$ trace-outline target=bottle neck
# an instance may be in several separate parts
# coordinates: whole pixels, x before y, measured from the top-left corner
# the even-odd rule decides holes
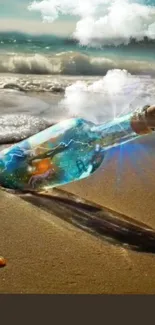
[[[132,126],[131,122],[133,115],[131,112],[130,114],[120,117],[113,119],[113,121],[105,123],[101,125],[95,126],[93,127],[92,131],[99,133],[101,138],[102,138],[102,144],[106,147],[111,147],[119,145],[127,142],[130,141],[135,138],[139,136],[138,135],[134,130]]]

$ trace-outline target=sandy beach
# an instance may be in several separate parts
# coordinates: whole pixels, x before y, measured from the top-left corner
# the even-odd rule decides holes
[[[129,143],[128,140],[136,135],[130,131],[129,118],[133,130],[138,132],[135,119],[127,115],[142,112],[144,106],[155,105],[155,4],[153,0],[141,1],[132,0],[108,1],[66,1],[36,0],[13,1],[9,0],[1,6],[0,15],[0,152],[7,146],[28,139],[26,142],[1,159],[0,169],[0,293],[47,294],[155,294],[155,133]],[[58,122],[75,117],[100,125],[99,128],[87,128],[87,123],[71,124],[70,130],[65,122],[63,128],[59,127],[40,135],[39,132]],[[43,180],[46,174],[45,186],[47,190],[42,193],[19,193],[3,189],[1,185],[6,186],[27,189],[26,182],[34,189],[35,181]],[[102,158],[104,162],[97,171],[88,178],[54,189],[48,188],[54,184],[62,184],[89,174],[99,165]],[[144,126],[144,111],[138,117]],[[145,111],[147,123],[149,119],[149,113]],[[37,138],[29,139],[33,134],[38,134]],[[120,144],[121,136],[126,145]],[[104,147],[104,152],[100,151],[100,145]],[[96,146],[94,151],[91,147],[92,143]],[[39,161],[45,155],[45,161]],[[2,265],[6,258],[6,266]]]
[[[0,222],[1,236],[0,245],[0,255],[4,256],[7,260],[7,266],[0,269],[0,293],[71,293],[77,294],[81,293],[118,294],[136,293],[155,294],[155,254],[142,253],[118,246],[96,237],[62,220],[52,213],[30,203],[13,194],[2,191],[0,193]],[[98,172],[88,179],[63,187],[66,190],[87,199],[124,214],[138,221],[142,221],[155,229],[154,184],[154,178],[153,159],[148,162],[149,152],[151,145],[147,148],[146,157],[141,164],[142,172],[140,176],[130,163],[129,159],[125,158],[124,166],[121,172],[121,178],[118,186],[116,180],[119,151],[115,149],[115,153],[111,161],[103,172],[102,167]]]

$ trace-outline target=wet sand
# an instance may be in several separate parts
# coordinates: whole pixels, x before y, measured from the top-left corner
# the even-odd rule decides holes
[[[0,269],[0,293],[7,293],[119,293],[155,293],[155,254],[135,252],[125,248],[111,244],[79,229],[57,217],[53,214],[44,210],[40,206],[36,206],[12,194],[0,191],[0,252],[8,261],[6,267]],[[153,148],[153,141],[143,153],[142,162],[138,158],[138,169],[130,155],[123,155],[123,162],[121,168],[118,162],[121,152],[115,149],[112,156],[108,158],[105,169],[101,168],[98,172],[88,179],[63,187],[66,190],[87,199],[127,215],[136,220],[144,222],[155,229],[155,185],[154,178],[155,172],[154,161],[151,155]],[[139,158],[139,150],[142,150],[145,141],[140,142],[140,148],[134,150]]]

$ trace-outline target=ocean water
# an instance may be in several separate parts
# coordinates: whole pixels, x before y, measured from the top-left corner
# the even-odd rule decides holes
[[[14,142],[29,136],[62,119],[72,116],[80,116],[98,123],[135,109],[139,106],[155,101],[154,91],[155,89],[155,41],[149,41],[146,39],[139,43],[132,40],[128,45],[93,48],[81,46],[75,40],[52,36],[34,36],[11,32],[7,33],[0,33],[0,142],[1,144]]]
[[[8,73],[56,75],[67,75],[104,76],[109,69],[125,69],[134,74],[150,74],[154,76],[155,72],[155,42],[145,40],[138,43],[133,41],[127,45],[93,48],[82,46],[72,39],[67,39],[60,37],[42,35],[44,36],[33,36],[17,33],[0,33],[0,73]]]

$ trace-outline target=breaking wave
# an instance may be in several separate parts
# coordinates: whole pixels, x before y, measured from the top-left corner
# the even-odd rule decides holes
[[[76,75],[93,76],[104,76],[108,70],[115,69],[124,69],[133,74],[146,75],[144,74],[155,76],[155,63],[150,61],[146,61],[122,58],[94,57],[84,54],[78,52],[68,51],[69,52],[64,52],[53,55],[35,54],[22,54],[18,53],[2,54],[0,56],[0,73],[32,74],[47,75]]]

